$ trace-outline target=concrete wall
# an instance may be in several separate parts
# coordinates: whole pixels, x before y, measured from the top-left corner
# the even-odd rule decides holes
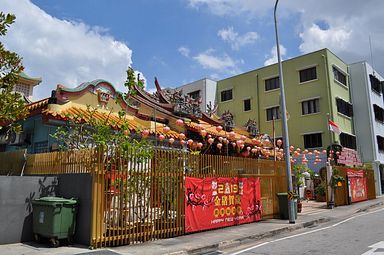
[[[86,174],[65,174],[67,175],[49,176],[0,176],[0,244],[11,243],[24,242],[33,240],[33,226],[32,221],[33,217],[32,210],[32,200],[47,196],[56,196],[68,198],[78,198],[79,204],[76,222],[75,242],[80,244],[89,245],[91,214],[91,191],[92,185],[91,176]]]
[[[47,177],[41,176],[37,177],[31,176],[0,176],[0,244],[22,242],[33,240],[32,219],[32,200],[37,199],[43,196],[52,195],[50,196],[56,195],[58,182],[57,177]]]

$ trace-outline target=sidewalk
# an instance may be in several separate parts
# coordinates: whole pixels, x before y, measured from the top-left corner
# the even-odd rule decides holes
[[[136,255],[170,254],[174,255],[189,254],[203,254],[214,251],[261,239],[275,235],[289,232],[322,223],[344,219],[355,214],[374,207],[384,206],[384,195],[376,199],[362,202],[346,206],[337,207],[331,210],[326,208],[325,203],[318,203],[313,201],[303,202],[303,206],[302,213],[299,213],[295,224],[289,224],[287,220],[272,219],[259,222],[192,234],[167,239],[163,239],[140,244],[117,247],[106,249],[90,250],[82,246],[77,246],[53,248],[49,248],[43,245],[37,245],[33,243],[0,245],[0,254],[13,255],[27,254],[30,255],[38,254],[71,255],[75,254],[90,255],[115,255],[119,254],[128,255]]]

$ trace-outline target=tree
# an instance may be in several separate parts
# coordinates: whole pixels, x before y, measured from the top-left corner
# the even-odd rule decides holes
[[[21,59],[15,52],[10,51],[5,48],[2,42],[0,42],[0,118],[0,130],[5,127],[7,128],[7,132],[21,132],[21,125],[15,122],[18,120],[23,119],[27,116],[28,112],[27,108],[25,107],[25,103],[21,95],[14,92],[14,88],[18,80],[18,76],[24,69]],[[15,15],[0,13],[0,36],[5,36],[11,24],[13,24],[16,18]]]

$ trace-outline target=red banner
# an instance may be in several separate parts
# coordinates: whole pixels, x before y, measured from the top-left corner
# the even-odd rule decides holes
[[[356,202],[363,201],[368,199],[367,184],[367,179],[362,170],[358,171],[352,170],[347,170],[347,174],[349,187],[349,195],[351,198],[351,202]]]
[[[225,178],[221,177],[217,178],[200,178],[186,177],[186,197],[185,201],[186,215],[185,225],[187,233],[246,223],[260,221],[262,209],[260,190],[260,182],[259,178]]]

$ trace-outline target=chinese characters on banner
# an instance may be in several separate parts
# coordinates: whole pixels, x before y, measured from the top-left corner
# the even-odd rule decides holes
[[[200,178],[186,177],[186,200],[185,198],[186,217],[185,221],[187,233],[204,230],[252,222],[260,220],[262,210],[260,190],[260,182],[259,178],[226,178],[222,177],[216,178]]]
[[[367,184],[367,179],[365,175],[364,176],[364,171],[360,170],[361,171],[348,170],[347,173],[349,188],[349,197],[351,198],[351,202],[356,202],[363,201],[368,199]]]

